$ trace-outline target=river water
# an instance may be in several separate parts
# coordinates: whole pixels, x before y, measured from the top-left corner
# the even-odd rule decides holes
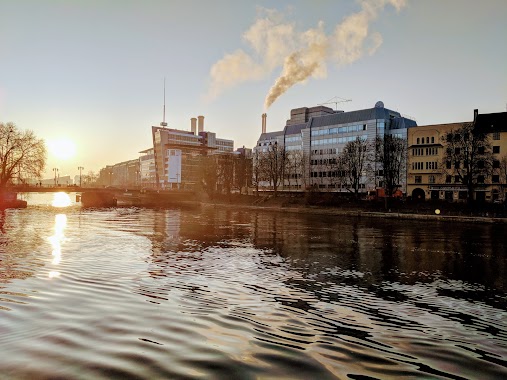
[[[28,208],[0,212],[0,379],[153,379],[157,378],[266,379],[282,378],[299,379],[386,379],[403,378],[498,379],[507,377],[507,226],[365,219],[206,207],[189,210],[155,210],[131,208],[84,209],[63,194],[30,194]]]

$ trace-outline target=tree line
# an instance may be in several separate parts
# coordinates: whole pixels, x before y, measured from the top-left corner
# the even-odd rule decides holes
[[[318,150],[318,154],[310,154],[302,150],[288,150],[281,144],[274,142],[268,144],[264,150],[258,149],[254,150],[253,167],[253,183],[257,191],[266,183],[276,196],[280,188],[309,190],[326,188],[331,189],[340,188],[354,194],[357,199],[363,187],[366,182],[372,182],[385,188],[387,194],[392,195],[397,188],[401,186],[406,167],[406,159],[407,145],[405,140],[392,134],[377,138],[372,142],[358,137],[345,145],[342,151],[331,149]]]

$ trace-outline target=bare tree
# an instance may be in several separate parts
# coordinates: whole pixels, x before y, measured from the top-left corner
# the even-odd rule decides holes
[[[266,162],[267,176],[272,186],[275,198],[277,196],[278,188],[283,178],[283,173],[285,165],[285,150],[283,145],[278,145],[276,141],[275,143],[269,145],[266,154]]]
[[[441,167],[443,174],[452,175],[467,187],[467,199],[470,204],[473,200],[474,190],[479,186],[483,185],[487,176],[492,173],[493,161],[491,142],[487,134],[474,131],[474,127],[473,123],[463,123],[461,127],[450,131],[442,137],[443,142],[446,146]]]
[[[218,166],[217,161],[215,156],[208,155],[201,156],[202,163],[200,166],[200,181],[203,189],[208,195],[210,199],[213,199],[216,193],[217,186],[217,182],[219,175]]]
[[[507,154],[500,159],[500,163],[499,168],[501,185],[503,192],[503,198],[505,202],[507,199]]]
[[[32,130],[20,131],[14,124],[10,123],[0,123],[0,190],[4,188],[11,183],[15,179],[20,182],[24,182],[27,178],[41,178],[46,162],[46,148],[43,140],[36,137]]]
[[[382,167],[384,183],[384,187],[386,191],[386,196],[392,196],[395,190],[401,186],[403,175],[406,171],[406,165],[407,143],[403,138],[391,135],[386,135],[383,137],[377,137],[375,144],[375,149],[376,161],[380,163]]]
[[[89,171],[87,174],[82,176],[82,181],[83,187],[95,185],[95,184],[98,179],[98,175],[93,171]]]
[[[233,186],[241,193],[243,188],[247,189],[247,188],[251,186],[253,173],[252,170],[252,157],[246,157],[243,153],[240,156],[233,159],[234,173],[234,179]]]
[[[252,180],[256,190],[256,195],[260,194],[259,193],[259,188],[261,183],[267,180],[267,154],[257,149],[254,149],[253,154]]]
[[[227,153],[220,155],[214,156],[217,160],[218,179],[218,183],[223,187],[223,191],[227,194],[230,194],[232,187],[234,179],[234,169],[233,156]]]
[[[359,196],[359,189],[361,185],[361,181],[365,178],[368,170],[370,169],[373,158],[373,150],[370,145],[366,140],[357,137],[356,140],[348,142],[344,148],[339,161],[340,165],[343,166],[343,170],[347,180],[347,184],[349,184],[357,199]]]

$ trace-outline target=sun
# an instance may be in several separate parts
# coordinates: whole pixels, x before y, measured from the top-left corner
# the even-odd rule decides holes
[[[57,158],[62,160],[66,160],[71,158],[75,156],[76,152],[76,147],[73,141],[66,139],[56,139],[47,141],[47,145],[50,153]]]

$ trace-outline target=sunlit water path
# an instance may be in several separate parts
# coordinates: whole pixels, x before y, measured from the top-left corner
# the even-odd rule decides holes
[[[193,210],[147,210],[132,208],[83,210],[65,195],[32,194],[27,209],[0,212],[0,379],[181,378],[299,378],[303,379],[350,378],[416,378],[487,379],[507,377],[507,228],[501,226],[408,222],[340,218],[208,208]]]

